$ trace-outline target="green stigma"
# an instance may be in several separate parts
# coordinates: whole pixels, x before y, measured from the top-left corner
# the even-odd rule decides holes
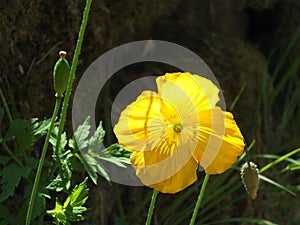
[[[173,126],[173,130],[177,133],[180,133],[182,130],[183,129],[181,124],[179,123],[178,123]]]

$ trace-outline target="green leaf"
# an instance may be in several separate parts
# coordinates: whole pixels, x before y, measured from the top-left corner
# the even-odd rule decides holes
[[[5,200],[10,196],[13,195],[15,187],[17,187],[19,185],[21,178],[27,178],[32,168],[26,167],[22,167],[16,164],[9,164],[8,166],[4,167],[2,171],[0,171],[0,175],[2,178],[2,192],[0,196],[0,202],[4,201]]]
[[[100,122],[99,125],[93,135],[89,140],[88,145],[89,143],[89,149],[99,149],[99,147],[103,146],[103,142],[105,134],[105,132],[102,126],[102,122]]]
[[[78,127],[74,134],[75,139],[76,143],[77,146],[79,150],[81,150],[85,149],[88,145],[89,144],[88,139],[90,131],[91,126],[90,123],[90,116],[88,116],[85,120],[83,124],[78,126]]]
[[[32,128],[32,123],[38,122],[37,121],[37,119],[27,120],[16,119],[11,123],[7,132],[4,138],[4,141],[17,140],[18,148],[19,150],[23,151],[28,149],[35,143],[35,139]]]
[[[61,164],[58,173],[57,177],[51,181],[51,182],[47,187],[47,189],[51,190],[55,190],[57,192],[63,191],[67,192],[69,189],[71,185],[71,183],[72,171],[68,162],[68,159],[64,159],[66,160],[61,161]]]
[[[40,217],[42,213],[43,215],[45,208],[46,210],[46,198],[49,199],[50,199],[50,197],[48,193],[47,194],[47,190],[43,190],[43,192],[39,192],[36,197],[34,207],[32,214],[32,219],[34,219]]]
[[[9,127],[3,140],[3,141],[8,142],[6,141],[16,140],[18,145],[18,149],[23,151],[28,149],[35,144],[37,137],[41,135],[45,134],[50,124],[50,120],[46,120],[39,123],[37,118],[33,118],[29,120],[27,120],[17,119],[13,120]]]
[[[65,146],[66,146],[68,141],[67,140],[66,132],[62,133],[60,142],[59,151],[54,153],[54,160],[59,161],[61,161],[66,157],[64,156],[65,152]],[[54,127],[52,132],[50,138],[49,142],[51,143],[55,151],[58,135],[58,127]]]
[[[15,223],[13,223],[15,219],[15,218],[12,217],[10,212],[9,212],[8,208],[7,208],[4,206],[0,205],[0,225],[10,225]]]
[[[0,156],[0,164],[3,164],[1,165],[6,166],[7,162],[12,158],[8,156]]]
[[[278,183],[273,180],[271,180],[271,179],[260,174],[259,177],[260,179],[265,181],[277,187],[282,190],[287,192],[294,196],[296,196],[296,194],[292,191],[290,190],[286,187]]]
[[[61,204],[57,199],[55,205],[55,209],[51,210],[48,210],[47,213],[51,215],[55,220],[57,224],[71,224],[68,222],[75,222],[79,221],[84,220],[84,216],[81,214],[88,210],[87,209],[87,208],[83,206],[88,198],[88,193],[87,182],[87,178],[85,178],[85,180],[80,184],[75,186],[71,193],[67,198],[64,203],[65,204]]]
[[[286,154],[282,156],[274,161],[273,161],[262,168],[260,169],[260,173],[262,173],[266,171],[277,164],[285,160],[291,156],[299,152],[300,152],[300,148],[294,150],[290,152],[289,152]]]
[[[127,167],[122,163],[130,164],[129,158],[131,153],[124,150],[122,146],[118,144],[114,144],[105,149],[103,143],[105,132],[102,126],[102,122],[99,123],[99,125],[94,133],[91,138],[88,139],[90,127],[89,122],[91,117],[88,117],[81,126],[80,125],[74,135],[75,137],[76,143],[71,139],[69,142],[69,146],[75,150],[76,156],[80,161],[83,165],[85,169],[94,183],[96,184],[98,176],[97,173],[98,172],[102,174],[108,182],[110,182],[110,178],[105,168],[101,162],[103,160],[124,168]],[[81,151],[80,155],[78,151],[84,149],[85,151]],[[75,148],[77,143],[79,149]],[[86,146],[88,149],[86,150]]]
[[[114,158],[121,162],[128,164],[130,164],[130,157],[132,153],[124,149],[123,146],[117,143],[110,145],[109,147],[104,150],[104,153],[108,155],[110,155]]]
[[[75,155],[80,161],[83,165],[85,169],[89,175],[89,176],[92,180],[94,184],[97,184],[97,180],[98,176],[97,173],[97,169],[93,166],[85,159],[87,158],[83,156],[79,153],[75,153]]]
[[[51,121],[51,119],[47,119],[49,120],[44,120],[40,122],[36,122],[32,123],[32,126],[33,134],[35,137],[44,135],[45,134],[46,134],[49,128]],[[35,119],[34,120],[35,122]]]

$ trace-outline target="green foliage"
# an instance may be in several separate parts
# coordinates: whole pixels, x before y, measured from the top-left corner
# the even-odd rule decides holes
[[[52,210],[48,210],[47,213],[49,214],[55,219],[56,225],[62,224],[63,225],[70,225],[70,222],[77,222],[83,220],[84,220],[84,216],[81,214],[88,210],[87,209],[87,208],[83,206],[88,198],[88,193],[87,182],[87,178],[80,184],[75,186],[71,193],[64,202],[63,204],[60,203],[58,199],[56,199],[55,206],[56,207]]]
[[[88,117],[77,129],[74,133],[74,137],[70,140],[69,145],[73,150],[74,154],[80,161],[89,175],[92,180],[96,185],[97,181],[97,172],[101,173],[105,178],[106,180],[110,182],[110,179],[106,170],[103,165],[102,161],[106,161],[114,164],[121,167],[125,167],[124,163],[129,163],[128,154],[124,151],[122,146],[117,144],[113,144],[107,148],[104,147],[103,143],[105,132],[103,129],[101,121],[96,130],[89,139],[89,136],[91,127],[90,124],[90,117]],[[80,150],[82,154],[78,154]]]
[[[32,168],[26,167],[25,168],[18,165],[14,163],[5,166],[3,170],[0,171],[0,176],[2,177],[1,181],[2,187],[2,192],[0,196],[0,202],[1,202],[7,199],[8,197],[13,195],[15,188],[19,185],[21,178],[28,178],[29,174],[30,173]]]
[[[16,211],[11,212],[7,210],[11,209],[0,205],[3,210],[9,214],[1,213],[0,224],[18,224],[23,223],[30,193],[28,190],[32,188],[32,180],[37,164],[37,160],[29,155],[29,150],[37,141],[39,137],[46,133],[49,126],[49,120],[39,121],[36,117],[28,120],[16,119],[12,119],[5,133],[4,137],[0,142],[10,157],[4,156],[5,152],[1,152],[0,159],[1,169],[0,173],[1,179],[1,187],[0,202],[3,204],[14,204],[13,199],[19,195],[15,193],[17,188],[19,193],[20,191],[24,191],[24,195],[20,196],[24,199],[24,205],[15,205],[20,208]],[[36,200],[36,206],[33,212],[33,218],[40,216],[46,206],[45,198],[50,198],[46,191],[41,191]],[[2,112],[0,123],[0,125],[4,118]],[[14,146],[12,151],[9,146]],[[0,108],[0,112],[4,111]],[[17,214],[14,217],[13,214]]]

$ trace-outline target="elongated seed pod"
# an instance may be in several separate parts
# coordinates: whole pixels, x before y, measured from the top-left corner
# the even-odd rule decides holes
[[[251,199],[255,199],[257,196],[257,192],[259,185],[259,172],[257,168],[257,165],[252,162],[248,163],[247,162],[242,166],[241,171],[241,177],[244,184],[244,186],[249,195]]]
[[[70,71],[70,67],[68,61],[64,58],[66,57],[66,53],[65,51],[61,51],[59,52],[60,58],[56,63],[54,67],[53,75],[54,81],[54,89],[58,96],[62,97],[62,96],[66,89],[69,77]]]

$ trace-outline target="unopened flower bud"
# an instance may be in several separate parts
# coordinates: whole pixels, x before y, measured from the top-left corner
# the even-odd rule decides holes
[[[259,172],[257,168],[257,165],[252,162],[248,163],[249,162],[245,162],[241,169],[241,177],[244,184],[244,186],[249,195],[251,199],[255,199],[257,196],[257,192],[259,185]]]
[[[66,53],[65,51],[59,51],[60,59],[56,62],[53,73],[54,83],[54,87],[55,91],[59,97],[62,97],[62,95],[66,89],[69,77],[70,71],[70,67],[68,61],[65,59]]]

